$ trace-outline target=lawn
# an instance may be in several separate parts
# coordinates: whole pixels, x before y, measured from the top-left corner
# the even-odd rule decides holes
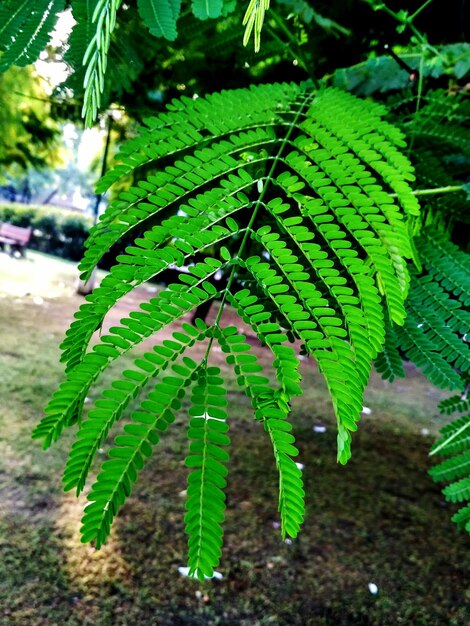
[[[185,477],[185,414],[181,414],[142,474],[142,478],[117,519],[111,539],[100,552],[78,542],[82,502],[61,491],[61,474],[74,433],[70,432],[47,453],[29,436],[63,373],[58,361],[60,339],[82,299],[74,293],[76,266],[28,251],[25,261],[0,254],[0,624],[4,626],[158,626],[197,625],[428,626],[466,626],[470,621],[470,540],[450,522],[452,510],[426,473],[431,464],[427,452],[443,419],[435,406],[445,394],[433,388],[415,369],[409,367],[407,379],[392,386],[373,374],[365,401],[371,413],[363,416],[353,444],[353,458],[346,468],[337,465],[335,458],[335,433],[333,415],[324,386],[313,363],[302,364],[306,393],[294,406],[293,420],[304,466],[308,513],[302,534],[293,542],[283,543],[278,529],[276,472],[268,440],[251,417],[249,404],[237,389],[233,376],[228,382],[233,445],[227,503],[225,546],[220,570],[224,579],[202,583],[182,577],[177,568],[185,564],[185,538],[183,524]],[[150,297],[150,286],[124,302],[112,315],[114,322],[133,306],[139,297]],[[223,366],[222,353],[215,354],[215,363]],[[371,593],[369,583],[376,585],[379,593]]]

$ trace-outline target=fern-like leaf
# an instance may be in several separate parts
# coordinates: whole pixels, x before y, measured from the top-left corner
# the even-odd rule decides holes
[[[235,222],[227,218],[224,226],[216,222],[228,217],[238,207],[237,203],[221,203],[212,213],[194,220],[190,229],[183,216],[176,216],[163,222],[161,227],[156,227],[145,233],[143,238],[136,242],[137,247],[127,249],[126,253],[119,256],[120,265],[112,268],[110,274],[105,277],[101,284],[88,299],[88,303],[81,306],[73,322],[61,347],[63,351],[62,360],[67,363],[67,372],[82,360],[84,351],[93,333],[101,324],[106,314],[115,303],[124,295],[147,280],[154,279],[163,271],[174,265],[183,265],[190,256],[204,249],[221,243],[240,230]],[[206,263],[212,263],[211,273],[220,270],[222,266],[217,260],[206,259]],[[187,283],[186,292],[190,289],[192,283],[188,275],[180,278]],[[172,242],[162,250],[158,246],[168,242]],[[216,213],[218,219],[211,219]],[[140,256],[142,261],[136,261]]]
[[[470,531],[470,504],[468,504],[452,516],[452,521],[461,529],[466,529]]]
[[[461,395],[455,395],[440,402],[439,405],[439,409],[442,413],[447,414],[451,414],[455,412],[463,412],[470,409],[470,398],[468,398],[468,394]]]
[[[398,343],[394,327],[388,319],[387,321],[385,332],[385,339],[382,351],[375,360],[375,366],[377,371],[381,374],[383,378],[392,382],[397,378],[405,378],[405,373],[402,358],[397,347]]]
[[[192,11],[195,17],[199,19],[204,20],[211,18],[215,18],[219,17],[222,13],[224,4],[223,0],[192,0]]]
[[[159,37],[163,37],[168,40],[172,41],[176,39],[177,35],[176,23],[180,13],[181,7],[181,0],[138,0],[137,4],[140,16],[152,35]]]
[[[125,370],[122,379],[114,381],[111,387],[104,390],[100,398],[94,403],[96,408],[88,412],[87,418],[83,420],[64,472],[64,485],[65,491],[75,487],[78,495],[83,488],[92,462],[97,450],[106,438],[112,426],[121,416],[131,401],[138,396],[146,386],[189,348],[205,337],[205,330],[199,331],[187,324],[183,324],[182,331],[174,332],[172,340],[166,340],[160,345],[154,346],[153,351],[144,353],[140,358],[135,361],[135,369]],[[156,409],[152,401],[145,400],[140,407],[144,410]]]
[[[470,450],[468,450],[463,453],[455,456],[445,461],[431,470],[430,471],[431,476],[437,481],[453,481],[459,478],[470,476]]]
[[[464,502],[466,500],[470,499],[470,477],[466,477],[444,488],[443,493],[448,501],[456,503]]]
[[[410,292],[406,305],[408,315],[402,328],[391,328],[395,338],[395,346],[400,348],[406,356],[419,367],[432,383],[442,388],[463,390],[470,368],[470,348],[466,339],[470,331],[470,313],[467,307],[470,302],[470,264],[468,256],[463,253],[442,234],[432,233],[427,228],[416,241],[417,252],[423,265],[421,273],[416,270],[412,271]]]
[[[86,126],[91,127],[93,122],[96,118],[101,101],[101,95],[104,89],[104,80],[107,64],[107,56],[111,40],[111,36],[116,24],[116,15],[122,0],[97,0],[91,19],[94,32],[93,36],[89,42],[83,58],[83,63],[86,67],[84,82],[84,101],[82,111]]]
[[[224,489],[226,482],[228,454],[223,448],[231,443],[227,433],[229,429],[226,410],[227,402],[223,379],[220,375],[220,367],[207,367],[200,370],[192,395],[192,405],[189,411],[191,418],[188,431],[188,437],[191,442],[186,462],[187,467],[193,468],[188,477],[188,481],[185,523],[188,536],[188,555],[189,575],[197,577],[202,580],[213,575],[213,568],[219,564],[221,553],[223,531],[221,525],[224,519],[225,501]]]
[[[149,395],[153,408],[149,411],[137,411],[131,414],[132,423],[125,425],[122,434],[115,437],[113,446],[108,453],[109,460],[105,461],[95,483],[88,496],[89,503],[86,508],[82,523],[82,542],[95,540],[97,548],[103,544],[110,532],[110,526],[119,508],[130,494],[132,486],[144,465],[147,458],[151,456],[153,447],[159,442],[160,436],[174,420],[173,407],[177,398],[181,398],[185,391],[185,387],[192,381],[196,367],[196,362],[187,359],[184,367],[180,366],[173,376],[165,376]]]
[[[402,133],[383,120],[385,109],[331,88],[312,94],[305,85],[265,85],[172,103],[167,112],[146,121],[146,128],[121,150],[121,162],[100,181],[100,192],[130,173],[138,181],[111,203],[90,235],[81,269],[86,278],[107,251],[124,237],[130,242],[112,270],[77,313],[62,345],[67,377],[52,398],[34,434],[48,445],[68,426],[78,423],[78,433],[64,474],[64,486],[82,491],[96,452],[133,401],[141,402],[116,440],[92,488],[83,524],[83,539],[102,544],[116,515],[163,430],[172,420],[188,387],[196,382],[189,436],[192,451],[188,462],[196,465],[189,478],[187,526],[191,574],[209,577],[220,557],[226,456],[218,428],[226,429],[225,399],[220,374],[208,364],[213,343],[218,341],[271,442],[279,477],[279,507],[283,535],[297,536],[305,513],[302,476],[293,459],[298,452],[288,419],[292,398],[302,393],[297,349],[313,357],[327,383],[338,423],[338,460],[346,463],[351,453],[351,433],[356,430],[372,362],[383,347],[387,317],[398,326],[405,321],[405,299],[411,284],[406,262],[414,256],[407,221],[418,214],[418,204],[407,182],[414,180],[411,166],[400,150],[404,145]],[[81,418],[85,397],[109,365],[206,301],[221,299],[214,323],[186,326],[153,350],[147,351],[104,391],[89,414]],[[177,280],[143,303],[90,345],[94,334],[118,299],[170,267],[185,268]],[[224,307],[231,304],[271,353],[276,382],[272,385],[242,334],[222,325]],[[198,365],[185,354],[196,341],[208,341],[205,357]],[[157,378],[156,386],[147,397],[137,398]],[[173,374],[160,380],[160,373],[171,364]],[[95,16],[101,15],[104,4],[96,4]]]
[[[12,2],[8,0],[2,8],[0,14],[5,20],[0,28],[0,48],[3,52],[0,59],[0,72],[4,71],[13,65],[25,66],[36,61],[40,53],[45,47],[49,40],[50,35],[57,21],[58,13],[64,10],[65,4],[64,0],[39,0],[33,4]]]
[[[456,389],[462,388],[463,383],[459,374],[440,353],[433,342],[431,338],[427,336],[424,328],[424,324],[417,316],[410,313],[407,318],[404,327],[397,330],[399,344],[409,359],[415,363],[421,369],[423,373],[432,383],[441,388]]]
[[[465,450],[470,444],[470,416],[466,415],[458,418],[441,429],[442,439],[435,443],[431,449],[431,454],[437,454],[449,456],[456,453]]]
[[[466,306],[470,305],[470,256],[459,250],[457,246],[450,242],[447,238],[436,233],[426,232],[426,236],[419,240],[421,244],[419,248],[419,252],[421,260],[429,273],[443,288],[451,294],[458,297],[461,303]]]
[[[91,385],[111,362],[130,350],[136,345],[171,322],[175,321],[202,303],[219,295],[214,286],[205,279],[214,274],[223,264],[218,263],[215,267],[209,264],[199,264],[192,269],[202,273],[202,277],[191,284],[175,284],[147,303],[141,303],[141,311],[131,312],[128,318],[122,319],[120,326],[109,328],[109,334],[101,336],[101,343],[95,346],[72,371],[56,392],[46,408],[46,415],[34,431],[33,438],[44,438],[46,446],[57,439],[63,428],[76,422],[81,414],[80,408]],[[80,390],[77,395],[77,386]]]
[[[227,363],[234,366],[238,377],[237,381],[247,396],[251,398],[256,418],[262,422],[271,439],[276,465],[279,475],[279,510],[281,518],[281,531],[283,539],[288,535],[295,538],[299,532],[305,513],[303,481],[301,472],[292,458],[298,455],[291,424],[287,420],[291,398],[302,393],[297,383],[301,381],[298,369],[299,362],[291,348],[276,343],[277,328],[265,329],[263,336],[270,344],[276,357],[273,364],[276,369],[276,375],[281,387],[275,391],[268,384],[268,379],[261,375],[262,369],[244,336],[237,333],[235,327],[229,327],[218,333],[217,337],[222,349],[227,355]]]
[[[447,501],[455,503],[460,503],[470,500],[470,413],[459,417],[441,429],[442,438],[434,444],[430,453],[448,457],[429,471],[430,474],[435,481],[443,481],[451,483],[442,490]],[[470,504],[468,503],[451,518],[460,528],[464,528],[470,532]],[[459,412],[464,411],[468,408],[463,401],[455,402],[456,397],[444,402],[444,412]]]
[[[371,168],[399,193],[404,209],[416,212],[416,202],[392,168],[404,163],[405,178],[410,176],[409,167],[389,141],[402,141],[395,131],[379,119],[384,109],[370,107],[334,90],[322,93],[310,104],[295,86],[269,86],[237,94],[242,104],[237,118],[228,117],[234,94],[201,102],[186,101],[183,111],[175,104],[173,113],[151,122],[148,131],[126,151],[124,170],[119,166],[108,182],[161,154],[175,154],[175,161],[157,178],[151,176],[113,203],[91,236],[83,267],[85,275],[112,243],[170,204],[180,207],[175,223],[148,231],[128,251],[103,286],[79,314],[63,347],[71,371],[80,366],[84,347],[115,298],[175,261],[182,264],[183,248],[189,255],[202,248],[204,241],[191,244],[203,224],[243,211],[251,200],[240,192],[269,185],[269,176],[256,179],[249,172],[271,162],[265,146],[286,150],[285,156],[276,156],[275,163],[282,166],[274,181],[280,194],[263,205],[273,225],[254,229],[248,234],[265,248],[269,261],[248,258],[242,266],[261,286],[273,307],[283,313],[293,335],[299,337],[318,361],[330,387],[342,435],[340,457],[345,461],[349,454],[349,430],[354,430],[371,361],[384,341],[382,305],[373,279],[376,275],[385,294],[392,319],[401,324],[404,317],[403,299],[408,287],[403,259],[411,253],[402,216],[376,179],[365,173],[360,160],[371,158]],[[360,142],[347,129],[343,116],[362,118]],[[349,242],[351,237],[369,257],[370,271]],[[178,152],[193,144],[196,155],[177,160]],[[195,195],[211,178],[221,183],[203,194]],[[292,134],[296,120],[296,137],[277,137],[275,126]],[[61,424],[73,421],[74,404],[68,404],[69,416],[56,422]],[[88,379],[89,384],[108,362],[104,358]],[[261,150],[258,158],[245,160],[246,150]],[[212,139],[201,134],[209,119],[213,120],[209,129]],[[278,116],[267,126],[259,120],[272,115]],[[286,235],[292,246],[288,246],[279,238]],[[175,244],[179,246],[180,256],[175,258]],[[295,206],[302,207],[299,215],[295,216]],[[49,420],[49,432],[53,431],[53,420]],[[381,131],[382,140],[373,148]],[[286,283],[281,292],[276,285]],[[148,265],[155,258],[156,266]]]
[[[245,31],[243,41],[243,45],[246,46],[250,39],[252,32],[254,39],[254,49],[256,53],[260,51],[261,34],[266,12],[269,8],[270,4],[270,0],[250,0],[243,19],[243,26],[245,26]]]

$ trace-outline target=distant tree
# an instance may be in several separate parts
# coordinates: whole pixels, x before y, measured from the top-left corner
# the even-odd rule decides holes
[[[60,125],[51,117],[51,103],[40,79],[31,66],[23,68],[13,68],[0,75],[0,127],[1,131],[0,152],[0,181],[6,182],[7,177],[22,179],[29,169],[54,168],[62,163],[59,137]]]

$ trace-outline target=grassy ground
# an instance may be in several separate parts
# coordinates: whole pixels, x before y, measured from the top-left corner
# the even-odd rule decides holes
[[[109,543],[99,552],[78,542],[82,502],[61,491],[61,473],[73,432],[45,453],[29,435],[61,374],[58,358],[58,343],[81,299],[74,295],[75,266],[30,253],[27,260],[14,260],[0,253],[0,568],[0,626],[124,626],[230,625],[395,626],[465,626],[470,623],[469,537],[456,531],[450,521],[451,510],[427,475],[429,446],[441,420],[435,407],[441,395],[415,371],[393,387],[373,375],[365,403],[371,408],[354,440],[354,457],[345,469],[335,463],[335,435],[331,409],[323,385],[313,365],[304,364],[306,392],[293,409],[306,482],[308,514],[302,535],[290,545],[282,542],[277,528],[276,477],[269,444],[257,425],[251,421],[249,405],[237,391],[233,379],[228,384],[232,410],[232,453],[224,554],[220,569],[224,580],[200,584],[178,575],[178,566],[185,564],[185,540],[182,522],[186,471],[182,461],[185,451],[184,414],[149,463],[137,488],[122,510]],[[130,300],[112,315],[117,318],[134,304]],[[326,433],[313,432],[312,425],[326,424]],[[367,584],[376,583],[380,593],[372,596]]]

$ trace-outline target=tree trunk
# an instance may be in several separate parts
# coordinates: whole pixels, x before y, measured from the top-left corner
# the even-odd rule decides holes
[[[89,295],[93,290],[95,285],[96,277],[96,269],[94,269],[88,281],[84,281],[79,278],[77,283],[76,294],[84,296]]]
[[[195,326],[195,320],[198,318],[205,322],[210,310],[213,303],[215,299],[212,299],[207,301],[200,304],[195,310],[191,318],[191,324]]]

